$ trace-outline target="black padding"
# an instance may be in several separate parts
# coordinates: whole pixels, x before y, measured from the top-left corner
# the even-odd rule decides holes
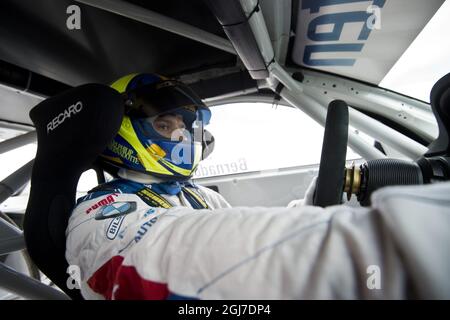
[[[231,92],[238,92],[244,90],[252,91],[256,92],[258,89],[257,82],[251,78],[247,70],[241,70],[234,73],[224,75],[219,77],[206,80],[201,79],[196,82],[189,84],[189,86],[201,99],[205,99],[229,94]]]
[[[345,174],[345,166],[348,137],[349,114],[347,103],[341,100],[334,100],[329,104],[328,109],[325,128],[322,150],[319,173],[313,202],[315,206],[327,207],[328,206],[340,204],[342,200]]]
[[[208,5],[212,12],[216,14],[216,18],[222,26],[227,26],[239,24],[243,23],[247,19],[241,5],[239,1],[235,0],[228,0],[224,1],[224,0],[219,1],[215,0],[205,0],[206,4]]]
[[[238,54],[249,73],[254,80],[263,79],[267,78],[269,75],[265,62],[249,23],[249,17],[246,16],[240,3],[238,0],[204,0],[218,20],[222,26],[225,33],[232,43],[234,48]],[[254,11],[256,13],[259,9],[259,2]]]
[[[202,156],[202,160],[205,160],[213,151],[215,147],[215,139],[211,132],[207,130],[204,130],[203,147]]]
[[[372,193],[381,188],[386,186],[407,185],[418,185],[423,184],[423,179],[422,172],[418,164],[414,162],[397,159],[376,159],[365,162],[367,163],[361,165],[362,181],[361,185],[362,185],[360,193],[357,195],[359,203],[363,206],[370,206]]]
[[[426,155],[427,157],[436,156],[450,156],[450,73],[449,73],[438,81],[433,87],[430,96],[431,106],[439,127],[439,135],[437,139],[429,145],[429,149]]]
[[[67,91],[57,96],[47,99],[39,104],[30,111],[30,116],[36,128],[38,143],[38,148],[32,174],[30,195],[24,221],[24,234],[28,251],[32,259],[41,271],[58,286],[73,298],[82,298],[78,290],[69,290],[66,285],[68,277],[67,270],[68,265],[65,259],[65,235],[68,219],[75,203],[76,188],[80,176],[85,170],[89,169],[96,158],[106,147],[118,131],[122,120],[124,110],[121,96],[112,88],[98,84],[87,84]]]

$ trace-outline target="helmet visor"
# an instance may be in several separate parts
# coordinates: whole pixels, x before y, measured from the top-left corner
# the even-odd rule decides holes
[[[149,118],[145,121],[150,122],[153,129],[156,133],[165,138],[170,139],[177,137],[182,138],[177,140],[183,140],[187,137],[185,133],[191,125],[189,121],[184,122],[186,121],[181,114],[173,113],[168,113]]]
[[[191,141],[202,142],[204,124],[198,111],[194,113],[187,111],[183,108],[179,108],[170,112],[147,118],[136,118],[132,120],[132,122],[138,130],[139,135],[146,140],[160,139],[181,142],[187,142]]]
[[[186,113],[184,121],[192,123],[198,116],[196,113],[197,109],[201,111],[201,121],[206,125],[210,119],[210,113],[209,109],[195,93],[186,85],[180,82],[171,80],[161,82],[147,85],[134,89],[128,93],[128,98],[132,101],[132,105],[128,107],[127,114],[132,118],[138,119],[141,118],[149,118],[163,114],[172,113],[178,109],[183,108],[187,111],[191,111],[192,115],[192,119],[188,119]]]

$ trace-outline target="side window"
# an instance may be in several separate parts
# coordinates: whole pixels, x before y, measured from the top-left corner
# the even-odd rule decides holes
[[[85,195],[89,191],[99,185],[96,172],[92,169],[90,169],[82,173],[78,182],[77,189],[77,198]],[[104,172],[106,181],[110,181],[114,179],[111,175],[106,172]]]
[[[201,162],[195,174],[196,178],[216,176],[247,172],[278,169],[283,168],[313,165],[319,164],[320,160],[324,128],[299,109],[280,105],[275,107],[267,103],[236,103],[211,107],[212,115],[211,123],[207,128],[215,136],[215,150],[208,158]],[[361,157],[349,148],[347,152],[347,159],[360,159]]]
[[[92,169],[90,169],[86,171],[80,176],[77,187],[77,197],[85,194],[90,190],[97,186],[98,185],[96,172]]]
[[[32,143],[0,154],[0,182],[15,172],[34,158],[36,154],[37,147],[37,143]],[[24,213],[28,200],[28,195],[30,187],[30,182],[21,189],[0,204],[0,211],[8,213],[12,213],[16,212],[20,213]],[[25,133],[25,131],[4,128],[0,128],[0,142],[7,140]]]
[[[12,174],[17,170],[30,161],[35,157],[37,148],[37,143],[32,143],[15,149],[11,150],[0,155],[0,181]],[[5,129],[1,128],[0,131],[0,142],[7,140],[20,135],[26,133],[22,131],[17,131],[10,129]]]

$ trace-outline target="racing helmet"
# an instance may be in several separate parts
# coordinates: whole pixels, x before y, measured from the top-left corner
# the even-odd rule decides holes
[[[144,73],[140,74],[131,74],[123,77],[114,82],[111,87],[121,93],[124,99],[125,111],[121,126],[117,134],[100,156],[99,161],[106,171],[111,172],[111,167],[128,169],[168,180],[182,181],[190,179],[194,173],[200,161],[204,159],[212,152],[214,145],[214,136],[203,128],[209,123],[211,116],[210,110],[194,92],[186,85],[179,81],[166,78],[155,74]],[[182,122],[181,126],[171,132],[168,124],[176,125]]]

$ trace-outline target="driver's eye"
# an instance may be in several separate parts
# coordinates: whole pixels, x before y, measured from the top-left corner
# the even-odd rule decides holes
[[[157,129],[164,131],[168,131],[170,128],[168,124],[164,123],[157,123],[156,125]]]

